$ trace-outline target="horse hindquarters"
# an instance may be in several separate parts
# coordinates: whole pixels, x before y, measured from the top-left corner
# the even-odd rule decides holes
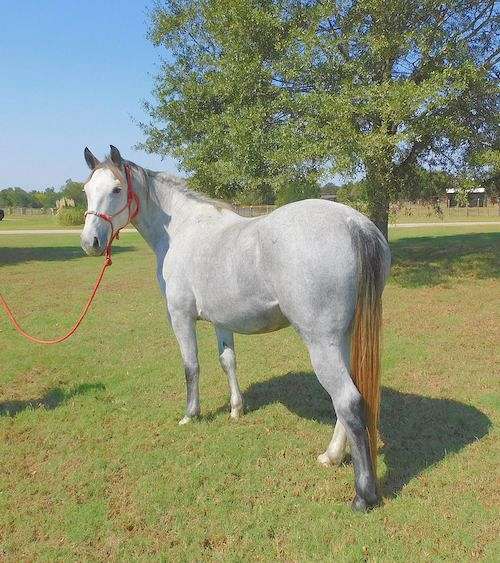
[[[360,224],[354,221],[348,225],[357,259],[357,297],[354,317],[349,327],[351,334],[347,330],[337,333],[336,337],[325,339],[320,337],[314,342],[309,343],[311,359],[319,380],[332,397],[338,420],[345,429],[350,440],[356,478],[356,495],[352,508],[364,510],[378,503],[376,475],[377,440],[380,397],[380,353],[381,297],[388,270],[389,255],[387,244],[376,228],[369,223]],[[342,441],[341,437],[333,441],[323,456],[328,457],[330,449],[336,449]],[[349,335],[352,343],[349,357]]]
[[[381,295],[386,273],[388,253],[387,245],[370,221],[354,217],[338,223],[335,236],[321,237],[319,232],[304,235],[305,244],[294,246],[302,248],[302,253],[293,257],[289,263],[302,265],[302,269],[289,270],[283,275],[284,260],[279,263],[281,269],[273,276],[279,292],[279,304],[284,314],[299,332],[309,349],[312,364],[319,380],[330,395],[339,421],[345,430],[350,443],[356,482],[356,497],[352,506],[357,509],[366,509],[378,503],[375,467],[379,393],[379,335],[381,315]],[[342,446],[343,439],[338,439],[325,453]],[[352,334],[351,358],[349,351]],[[322,237],[324,244],[318,244]]]

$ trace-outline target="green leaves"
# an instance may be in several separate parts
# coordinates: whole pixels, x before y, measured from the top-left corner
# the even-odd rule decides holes
[[[167,47],[169,60],[158,76],[155,92],[156,105],[148,108],[153,121],[144,127],[147,134],[146,149],[178,157],[193,186],[220,198],[240,199],[260,197],[267,202],[295,181],[317,182],[323,173],[350,175],[360,173],[374,183],[368,192],[372,207],[410,192],[405,186],[410,170],[435,167],[465,174],[473,155],[492,146],[499,97],[495,81],[498,58],[492,37],[498,30],[490,0],[443,3],[436,0],[404,1],[361,0],[357,1],[239,0],[168,0],[159,4],[152,14],[150,36],[155,44]]]

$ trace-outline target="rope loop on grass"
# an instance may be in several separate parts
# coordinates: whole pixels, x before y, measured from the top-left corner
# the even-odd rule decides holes
[[[18,333],[33,343],[48,345],[60,343],[68,339],[76,332],[91,306],[106,270],[112,263],[111,253],[113,240],[119,238],[119,231],[126,226],[138,215],[140,208],[140,200],[133,188],[132,181],[132,176],[129,165],[125,163],[125,169],[127,184],[127,202],[123,208],[117,213],[111,216],[101,212],[87,211],[87,214],[93,214],[103,219],[111,224],[111,236],[104,252],[105,258],[101,270],[93,287],[91,294],[81,312],[76,322],[66,334],[60,337],[53,339],[42,339],[29,334],[22,327],[15,317],[11,309],[0,292],[0,304],[4,310],[15,329]],[[128,206],[128,216],[127,223],[115,231],[112,221],[112,218],[123,211]],[[134,210],[131,209],[134,203]]]
[[[39,344],[50,345],[60,343],[71,337],[77,330],[87,313],[94,299],[105,272],[108,267],[112,264],[111,255],[111,245],[108,245],[104,261],[101,270],[93,287],[91,294],[81,312],[76,322],[66,334],[60,337],[53,339],[42,339],[29,334],[23,329],[15,317],[11,309],[0,292],[0,304],[6,313],[11,323],[17,332],[31,342]]]

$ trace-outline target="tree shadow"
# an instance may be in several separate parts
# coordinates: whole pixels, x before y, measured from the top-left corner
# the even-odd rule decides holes
[[[0,246],[0,267],[33,261],[64,261],[78,259],[86,257],[80,246],[42,247],[8,247]],[[134,246],[117,246],[113,248],[113,254],[117,254],[135,250]],[[102,259],[101,256],[96,258]]]
[[[52,410],[76,396],[94,391],[100,391],[105,389],[105,385],[100,383],[94,384],[81,384],[67,391],[60,388],[54,388],[49,390],[41,397],[33,399],[23,400],[13,400],[0,402],[0,417],[13,417],[22,412],[29,409],[39,409]]]
[[[390,242],[393,264],[391,271],[391,279],[403,287],[410,287],[433,286],[465,277],[472,277],[478,279],[492,279],[500,277],[500,233],[471,233],[460,235],[450,235],[401,238]]]
[[[382,392],[380,432],[385,444],[381,451],[384,455],[388,470],[382,484],[385,496],[394,496],[412,479],[450,454],[457,452],[487,434],[491,426],[491,420],[476,408],[453,400],[428,397],[400,392],[384,386]],[[292,412],[304,418],[331,425],[336,421],[330,398],[321,386],[312,372],[306,373],[291,373],[262,382],[253,384],[244,394],[245,408],[248,413],[274,403],[281,403]],[[227,410],[225,406],[213,415]]]

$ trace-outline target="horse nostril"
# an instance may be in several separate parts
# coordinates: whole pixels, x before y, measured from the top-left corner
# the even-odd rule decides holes
[[[99,247],[99,242],[97,237],[94,237],[93,243],[93,247],[94,249],[98,249]]]

